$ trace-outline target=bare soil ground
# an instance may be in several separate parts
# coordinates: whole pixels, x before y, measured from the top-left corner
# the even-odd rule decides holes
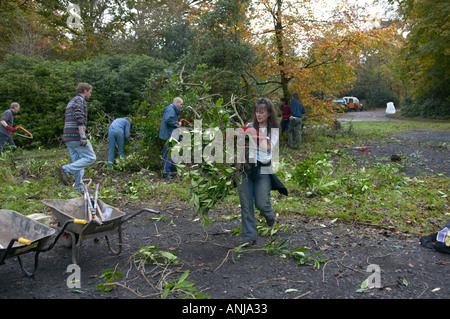
[[[161,210],[162,220],[153,220],[145,212],[124,224],[124,247],[121,255],[115,257],[109,252],[104,239],[86,241],[81,259],[81,288],[69,289],[67,285],[67,266],[71,264],[70,249],[58,244],[50,251],[41,254],[35,278],[24,277],[15,259],[8,259],[0,268],[0,299],[157,299],[161,297],[161,275],[169,282],[176,282],[184,271],[190,271],[187,281],[194,282],[197,291],[216,299],[311,299],[450,299],[449,271],[450,256],[419,246],[419,236],[386,228],[351,224],[337,224],[325,219],[310,219],[280,216],[283,223],[290,225],[291,231],[278,233],[270,237],[260,237],[254,248],[262,248],[274,239],[279,243],[285,240],[289,247],[309,247],[311,252],[323,251],[318,257],[328,260],[318,268],[297,264],[297,260],[257,251],[237,254],[230,251],[240,244],[240,238],[232,234],[233,230],[240,226],[240,220],[223,220],[221,212],[212,212],[218,220],[205,230],[194,216],[190,207],[182,203],[165,203],[163,198],[158,204],[143,203],[142,206]],[[450,131],[412,131],[392,136],[392,141],[365,145],[371,152],[352,151],[364,161],[388,161],[392,154],[403,154],[402,159],[406,174],[441,173],[449,175],[449,153]],[[159,250],[170,251],[177,255],[179,263],[164,269],[156,269],[150,264],[140,271],[131,257],[141,246],[156,245]],[[116,281],[121,284],[109,292],[99,291],[96,286],[105,282],[100,277],[103,270],[119,266],[123,276]],[[377,265],[380,270],[381,287],[359,292],[362,282],[374,274],[366,269],[370,265]],[[119,208],[127,213],[135,212],[138,208],[127,205]],[[173,313],[181,314],[182,308],[177,303]],[[23,256],[31,260],[31,253]],[[172,299],[178,295],[168,295]]]

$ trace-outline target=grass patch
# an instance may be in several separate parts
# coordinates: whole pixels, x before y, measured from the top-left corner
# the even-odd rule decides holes
[[[304,144],[300,152],[282,148],[280,153],[284,154],[279,174],[291,192],[292,196],[273,201],[276,211],[281,215],[285,214],[312,217],[337,219],[388,226],[421,234],[436,231],[450,219],[449,209],[450,179],[442,176],[438,177],[425,176],[411,177],[402,174],[401,169],[392,164],[366,163],[362,166],[356,164],[355,158],[340,150],[342,145],[363,145],[366,141],[381,140],[390,135],[404,131],[421,129],[434,130],[450,130],[450,125],[446,123],[378,122],[356,122],[346,124],[343,131],[329,138],[325,129],[308,132],[303,138]]]
[[[447,123],[377,122],[357,122],[345,124],[344,130],[330,137],[325,129],[307,130],[303,136],[301,151],[286,148],[283,143],[280,149],[280,168],[278,174],[290,191],[290,196],[280,198],[273,192],[273,205],[280,218],[301,217],[328,218],[382,225],[389,225],[416,233],[428,233],[439,229],[449,220],[449,178],[441,176],[435,177],[428,176],[412,177],[405,176],[396,166],[374,163],[365,163],[363,167],[356,164],[355,159],[340,150],[342,145],[358,145],[371,140],[379,140],[391,134],[414,129],[427,129],[446,130],[450,128]],[[47,150],[39,149],[33,153],[52,153],[45,156],[16,158],[21,152],[12,155],[6,151],[0,158],[0,208],[11,209],[24,214],[46,211],[46,207],[41,203],[41,199],[54,198],[71,198],[80,196],[79,192],[74,192],[71,186],[62,185],[56,172],[56,168],[69,162],[68,152],[64,148]],[[135,170],[106,170],[104,162],[98,162],[85,171],[85,177],[97,181],[101,181],[100,198],[109,204],[117,206],[124,203],[139,206],[144,202],[187,205],[191,197],[190,187],[179,180],[167,182],[157,179],[152,172],[148,175]],[[214,209],[224,214],[236,215],[239,203],[237,192],[233,192]],[[103,149],[101,145],[97,145],[96,151]],[[25,155],[33,155],[32,151]]]
[[[450,130],[450,123],[418,122],[398,122],[390,121],[365,122],[353,122],[357,135],[366,139],[375,140],[375,138],[411,130]],[[349,125],[348,123],[344,125]]]

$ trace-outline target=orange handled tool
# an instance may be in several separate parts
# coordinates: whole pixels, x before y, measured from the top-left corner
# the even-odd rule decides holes
[[[181,119],[180,122],[185,122],[190,125],[192,126],[194,125],[185,119]]]
[[[24,135],[16,133],[17,135],[27,138],[33,139],[33,135],[28,131],[22,127],[20,126],[15,127],[18,129],[20,129],[27,133],[29,136]]]

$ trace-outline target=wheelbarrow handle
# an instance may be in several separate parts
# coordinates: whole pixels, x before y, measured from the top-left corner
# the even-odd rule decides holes
[[[20,238],[18,238],[17,241],[22,244],[29,245],[31,244],[31,241],[22,237]]]
[[[72,220],[74,224],[86,224],[87,222],[86,220],[82,219],[74,219]],[[70,225],[70,220],[69,223]]]
[[[6,248],[5,252],[3,256],[0,260],[0,264],[3,264],[7,256],[12,248],[13,244],[16,242],[27,245],[27,246],[31,244],[31,241],[22,237],[18,238],[13,238],[11,239],[9,244]]]
[[[86,220],[82,219],[68,219],[64,224],[57,235],[56,236],[52,244],[50,244],[47,248],[41,249],[41,252],[46,252],[52,249],[69,224],[81,224],[85,225],[87,222]]]
[[[155,214],[160,214],[160,212],[152,209],[146,208],[144,208],[139,211],[123,218],[121,222],[121,224],[122,224],[134,217],[142,213],[143,212],[147,212]]]

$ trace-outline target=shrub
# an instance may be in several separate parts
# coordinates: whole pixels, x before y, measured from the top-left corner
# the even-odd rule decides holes
[[[414,100],[410,99],[406,99],[401,109],[404,116],[413,118],[416,117],[435,119],[450,119],[450,102],[445,100],[439,99],[431,96],[426,98],[421,99],[421,98]]]
[[[34,136],[34,140],[28,140],[20,139],[21,146],[28,145],[37,146],[48,143],[53,139],[58,137],[62,133],[64,119],[63,117],[65,106],[72,97],[74,93],[75,81],[75,72],[73,66],[66,62],[54,61],[50,62],[46,61],[39,57],[26,58],[20,55],[8,56],[0,67],[0,100],[4,102],[1,109],[5,110],[10,107],[11,102],[18,102],[21,106],[21,110],[16,116],[14,122],[16,126],[22,126],[31,132]]]
[[[110,117],[131,116],[136,112],[138,104],[136,101],[142,100],[149,84],[146,79],[156,74],[161,73],[168,67],[169,63],[146,56],[100,56],[80,62],[62,61],[46,61],[39,57],[26,57],[19,55],[9,55],[0,66],[0,100],[4,101],[1,107],[4,111],[10,106],[11,102],[18,102],[21,106],[21,110],[15,118],[14,124],[23,126],[33,134],[34,140],[21,140],[20,146],[25,147],[30,146],[34,147],[50,144],[55,141],[60,142],[64,123],[64,113],[67,103],[75,96],[77,83],[82,82],[89,82],[94,88],[88,106],[88,126],[106,119],[104,113]]]

